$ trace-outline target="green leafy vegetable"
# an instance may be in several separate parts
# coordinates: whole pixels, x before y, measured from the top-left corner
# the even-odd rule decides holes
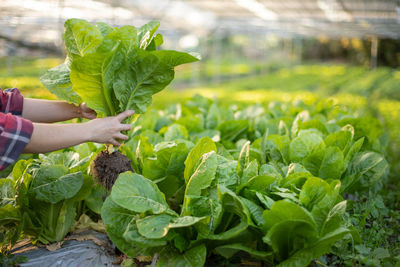
[[[87,167],[88,158],[81,159],[78,153],[64,152],[57,152],[47,155],[39,155],[39,159],[35,160],[22,160],[15,165],[13,171],[13,181],[2,179],[0,181],[0,194],[4,195],[8,192],[13,192],[13,197],[6,198],[0,197],[0,212],[7,211],[7,217],[4,213],[4,218],[10,218],[13,213],[16,235],[22,231],[33,239],[38,240],[45,244],[62,241],[74,225],[76,216],[81,215],[82,211],[78,208],[86,197],[91,193],[93,186],[93,178],[82,174],[81,169]],[[13,237],[12,243],[16,241],[18,237]],[[3,200],[9,199],[6,204]],[[2,220],[0,220],[0,232],[1,230],[1,224]],[[8,184],[3,184],[4,180]]]
[[[174,67],[179,65],[197,61],[197,58],[186,53],[168,50],[155,50],[163,43],[161,34],[154,35],[160,23],[153,21],[137,29],[132,26],[126,26],[115,28],[103,23],[99,23],[95,26],[84,20],[78,19],[70,19],[65,22],[65,28],[64,39],[67,52],[67,60],[61,65],[49,70],[41,79],[46,88],[60,98],[76,104],[83,101],[100,115],[105,116],[115,115],[125,110],[132,109],[139,113],[144,113],[152,100],[152,95],[164,89],[174,79]]]

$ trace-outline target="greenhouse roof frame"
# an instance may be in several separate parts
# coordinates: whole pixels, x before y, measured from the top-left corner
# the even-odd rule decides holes
[[[192,5],[212,13],[220,19],[221,28],[230,30],[241,31],[246,30],[271,33],[287,36],[324,36],[334,38],[347,37],[368,38],[370,37],[400,39],[400,1],[394,0],[352,0],[350,1],[338,0],[224,0],[184,0],[184,2]]]
[[[269,0],[120,0],[1,0],[0,5],[0,36],[9,40],[14,40],[58,46],[62,43],[61,36],[64,20],[73,17],[78,17],[92,21],[104,21],[118,26],[127,24],[139,26],[152,19],[161,20],[161,26],[160,31],[167,36],[179,36],[191,33],[201,36],[205,36],[211,33],[222,34],[233,34],[237,33],[253,35],[264,35],[273,34],[287,38],[317,37],[338,38],[345,37],[366,39],[371,38],[383,38],[400,39],[400,0]]]

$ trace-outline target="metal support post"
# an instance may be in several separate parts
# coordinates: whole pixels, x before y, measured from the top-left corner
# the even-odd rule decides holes
[[[377,66],[378,53],[378,49],[379,41],[377,37],[372,37],[371,42],[371,69],[375,69]]]

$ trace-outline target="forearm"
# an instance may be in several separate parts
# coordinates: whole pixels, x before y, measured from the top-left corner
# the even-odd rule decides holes
[[[133,115],[134,111],[128,110],[115,116],[96,119],[83,123],[57,124],[53,124],[33,123],[33,131],[29,142],[26,146],[23,152],[26,153],[45,153],[77,145],[86,142],[93,142],[107,144],[112,144],[119,147],[120,143],[116,140],[127,140],[129,137],[120,132],[132,129],[130,124],[122,124],[121,122],[129,116]]]
[[[61,149],[69,147],[80,144],[91,140],[90,132],[91,134],[88,123],[72,124],[50,124],[34,123],[34,127],[30,142],[28,144],[24,149],[24,153],[44,153]]]
[[[43,122],[47,123],[63,121],[75,118],[80,117],[79,107],[76,106],[63,101],[57,101],[36,99],[24,98],[22,117],[35,122]]]

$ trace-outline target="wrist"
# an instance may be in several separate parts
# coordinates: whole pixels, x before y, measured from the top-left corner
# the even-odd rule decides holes
[[[81,126],[80,132],[81,131],[84,143],[85,142],[94,142],[94,132],[95,132],[92,122],[91,124],[89,120],[89,122],[78,123],[80,124],[77,124]]]
[[[74,117],[77,118],[82,118],[82,109],[81,107],[82,103],[77,106],[73,105],[74,107],[73,111],[74,113]]]

